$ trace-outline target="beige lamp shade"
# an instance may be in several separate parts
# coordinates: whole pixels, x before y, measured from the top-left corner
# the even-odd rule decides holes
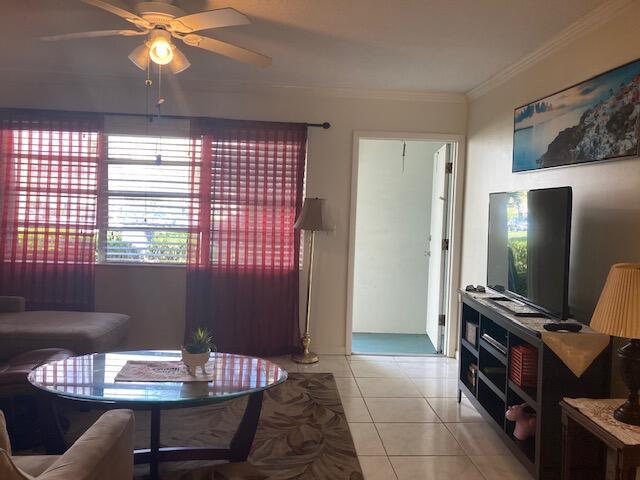
[[[305,198],[303,203],[302,210],[294,225],[294,228],[309,231],[318,231],[329,230],[329,229],[324,220],[323,213],[323,199],[317,198]]]
[[[613,336],[635,339],[640,339],[640,263],[620,263],[612,266],[599,300],[591,320],[590,326],[595,330]]]

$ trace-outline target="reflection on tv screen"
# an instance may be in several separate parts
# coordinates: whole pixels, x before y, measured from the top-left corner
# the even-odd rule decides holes
[[[507,239],[509,268],[508,289],[522,296],[526,297],[528,292],[527,285],[527,235],[528,223],[527,192],[516,192],[507,195]]]

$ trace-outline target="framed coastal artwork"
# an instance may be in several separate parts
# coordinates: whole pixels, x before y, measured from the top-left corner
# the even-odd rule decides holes
[[[514,118],[514,139],[512,172],[521,172],[551,167],[600,161],[615,158],[637,156],[639,151],[640,85],[640,59],[606,72],[549,96],[515,109]]]

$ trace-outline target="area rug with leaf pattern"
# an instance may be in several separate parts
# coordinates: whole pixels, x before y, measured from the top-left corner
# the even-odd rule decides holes
[[[291,479],[310,480],[362,480],[363,477],[338,391],[332,374],[304,374],[292,373],[286,382],[265,392],[259,424],[248,461],[240,464],[222,464],[218,462],[169,462],[161,464],[161,480],[287,480]],[[241,398],[220,404],[199,407],[163,411],[161,422],[161,446],[227,446],[235,431],[246,406],[246,399]],[[67,435],[71,441],[80,434],[98,416],[100,412],[66,412],[72,426]],[[136,412],[136,448],[148,448],[149,418],[147,412]],[[136,479],[145,479],[146,471],[140,468],[136,473]]]

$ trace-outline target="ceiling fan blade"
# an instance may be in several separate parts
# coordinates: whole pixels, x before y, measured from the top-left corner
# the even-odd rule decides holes
[[[130,53],[128,57],[136,66],[142,70],[146,70],[149,61],[148,46],[144,43],[137,47]]]
[[[173,74],[177,74],[187,69],[191,65],[186,56],[177,48],[173,49],[174,56],[172,60],[168,66],[170,70]]]
[[[261,67],[265,67],[270,66],[272,62],[271,58],[253,51],[240,47],[215,39],[193,34],[189,34],[181,39],[188,45],[196,47],[239,61],[249,64]]]
[[[107,11],[116,15],[134,24],[143,28],[149,29],[153,27],[148,21],[137,15],[107,1],[101,0],[80,0],[85,3]]]
[[[70,40],[87,38],[91,38],[115,36],[121,35],[122,36],[128,36],[145,35],[146,32],[134,30],[105,30],[103,31],[97,31],[81,32],[49,36],[40,37],[41,40],[48,41]]]
[[[231,26],[244,25],[251,23],[248,17],[233,8],[222,8],[183,16],[172,20],[169,27],[174,31],[182,33],[189,33],[201,30]]]

